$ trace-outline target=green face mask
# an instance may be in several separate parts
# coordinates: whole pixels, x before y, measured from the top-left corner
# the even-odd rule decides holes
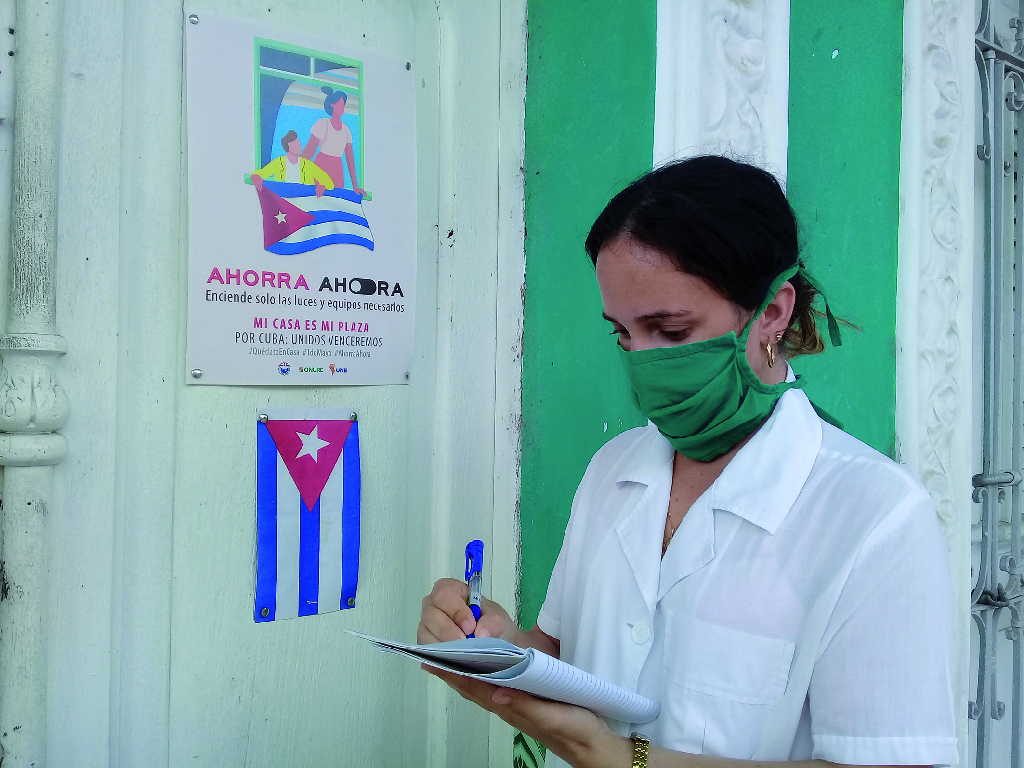
[[[657,427],[679,453],[697,461],[710,461],[723,455],[755,431],[770,414],[783,392],[802,385],[796,381],[770,385],[762,382],[749,364],[745,351],[752,324],[764,311],[782,285],[796,274],[798,267],[794,266],[777,277],[770,287],[764,301],[738,336],[734,331],[708,340],[670,347],[621,352],[639,408]]]

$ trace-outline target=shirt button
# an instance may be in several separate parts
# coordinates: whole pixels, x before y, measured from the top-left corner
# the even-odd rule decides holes
[[[637,644],[646,644],[650,639],[651,635],[649,625],[645,622],[639,622],[632,625],[631,634],[633,641]]]

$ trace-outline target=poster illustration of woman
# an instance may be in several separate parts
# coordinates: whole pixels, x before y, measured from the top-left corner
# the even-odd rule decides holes
[[[345,176],[342,164],[343,156],[352,188],[356,193],[362,195],[363,191],[359,184],[356,170],[351,131],[343,121],[348,99],[347,93],[341,90],[335,90],[328,86],[324,86],[320,89],[325,94],[324,109],[330,117],[321,118],[315,122],[303,153],[304,158],[313,159],[315,155],[317,164],[327,172],[338,187],[345,187]]]

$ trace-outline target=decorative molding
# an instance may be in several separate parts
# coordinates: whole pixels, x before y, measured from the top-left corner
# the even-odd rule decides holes
[[[705,0],[683,3],[670,0],[658,2],[654,159],[655,165],[677,157],[703,153],[725,154],[764,166],[784,180],[787,166],[788,111],[789,2],[761,0]]]
[[[19,353],[7,350],[0,363],[0,433],[16,433],[26,435],[36,435],[56,432],[65,424],[68,414],[68,398],[56,380],[51,362],[42,357],[43,353]]]
[[[973,78],[973,25],[959,23],[965,14],[959,2],[929,2],[907,12],[906,68],[901,169],[903,208],[901,216],[898,343],[899,349],[899,441],[901,457],[912,463],[935,500],[941,520],[948,526],[970,500],[970,469],[959,461],[969,441],[971,410],[964,407],[971,375],[965,350],[971,340],[970,306],[972,277],[971,250],[964,248],[964,231],[973,228],[972,201],[965,198],[973,188],[973,114],[965,114],[962,93],[971,93]],[[959,32],[968,56],[965,68],[954,50]],[[970,162],[960,161],[966,152]],[[958,469],[965,478],[955,477]]]
[[[54,378],[54,358],[64,352],[65,342],[56,334],[56,190],[61,79],[62,0],[19,0],[16,10],[17,42],[11,223],[11,247],[6,333],[0,337],[0,465],[4,466],[0,520],[0,764],[14,768],[45,765],[47,733],[46,701],[47,591],[48,558],[47,517],[50,506],[53,465],[64,459],[64,437],[55,432],[67,421],[68,399]]]
[[[947,535],[958,610],[969,605],[971,557],[970,551],[972,410],[975,383],[972,370],[974,252],[970,244],[974,225],[974,167],[975,157],[973,95],[975,73],[974,52],[974,4],[961,0],[931,0],[906,4],[904,18],[904,75],[901,154],[901,200],[899,246],[897,330],[897,451],[900,459],[913,467],[932,496]],[[970,629],[968,612],[960,610],[963,620],[957,625],[955,685],[957,718],[960,725],[961,764],[966,764],[967,729],[966,710]]]

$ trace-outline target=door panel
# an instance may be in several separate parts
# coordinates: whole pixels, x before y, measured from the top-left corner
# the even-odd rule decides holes
[[[87,0],[67,1],[65,113],[88,116],[89,105],[101,98],[106,107],[89,126],[65,120],[62,182],[61,213],[60,303],[63,329],[71,348],[63,378],[71,400],[70,461],[57,472],[53,617],[50,753],[54,764],[77,766],[420,766],[505,764],[512,754],[509,733],[414,666],[376,654],[342,632],[346,627],[411,639],[424,593],[438,576],[460,574],[462,547],[469,538],[503,537],[488,550],[496,597],[514,611],[514,516],[518,455],[518,371],[522,273],[521,188],[522,45],[505,46],[502,35],[522,39],[526,12],[519,4],[406,0],[284,2],[233,0],[189,4],[185,11],[262,23],[277,37],[336,39],[409,61],[417,83],[418,262],[415,355],[408,385],[355,387],[188,387],[184,375],[186,221],[182,59],[183,8],[171,0],[105,2],[105,17]],[[350,611],[258,625],[252,623],[255,412],[268,406],[351,407],[359,413],[363,472],[362,544],[358,606]],[[99,182],[107,192],[98,205],[87,193]]]

